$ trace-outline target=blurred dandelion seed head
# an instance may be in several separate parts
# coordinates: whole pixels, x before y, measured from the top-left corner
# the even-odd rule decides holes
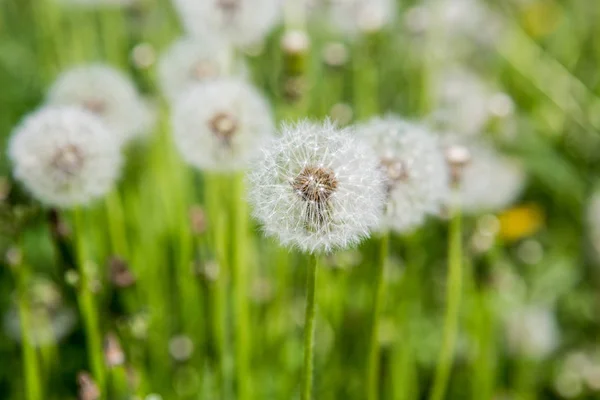
[[[97,198],[105,195],[113,186],[120,173],[122,162],[120,144],[116,138],[104,124],[92,114],[77,108],[64,107],[56,108],[45,108],[30,115],[14,130],[9,145],[9,156],[12,162],[14,175],[32,194],[35,198],[46,205],[64,208],[80,205],[84,205]]]
[[[78,106],[86,109],[102,119],[121,143],[126,143],[136,137],[148,133],[154,124],[155,118],[152,108],[140,95],[133,83],[125,74],[110,66],[99,64],[91,64],[70,69],[61,74],[51,87],[47,95],[47,104],[53,106]]]
[[[250,200],[254,207],[254,215],[262,223],[267,234],[278,237],[283,245],[297,247],[306,252],[327,252],[352,246],[368,235],[371,229],[378,225],[382,213],[385,189],[377,158],[368,146],[355,138],[346,130],[341,130],[329,121],[320,124],[304,121],[293,125],[283,125],[281,138],[275,140],[264,150],[262,159],[258,161],[250,175]]]
[[[281,47],[284,52],[288,54],[304,54],[309,50],[310,46],[310,38],[306,32],[302,30],[291,30],[286,32],[283,36],[281,40]]]
[[[349,37],[354,37],[361,33],[371,33],[379,31],[394,20],[396,13],[396,2],[393,0],[331,0],[329,7],[329,18],[333,27],[343,35]]]
[[[282,2],[281,0],[209,0],[205,1],[189,0],[174,0],[174,5],[187,32],[190,36],[205,37],[212,34],[223,38],[238,47],[243,47],[251,45],[262,40],[267,33],[273,28],[280,18]]]
[[[388,197],[385,217],[381,229],[391,229],[398,232],[406,232],[422,224],[426,216],[430,214],[437,214],[448,195],[448,170],[442,149],[436,137],[421,126],[407,122],[396,116],[390,115],[383,118],[377,117],[366,123],[357,126],[356,130],[359,137],[371,145],[379,157],[380,163],[380,169],[384,172]]]
[[[76,320],[76,314],[72,309],[65,305],[60,291],[56,284],[45,278],[37,276],[30,281],[23,296],[29,305],[31,316],[26,334],[30,342],[37,347],[58,343],[71,333],[75,326]],[[4,328],[7,336],[22,343],[23,336],[20,315],[16,304],[4,314]],[[19,295],[15,293],[15,304]]]
[[[196,85],[177,102],[172,117],[173,132],[176,145],[185,160],[192,165],[200,169],[226,172],[244,169],[259,150],[263,144],[275,132],[269,105],[260,93],[250,85],[239,79],[220,79]]]
[[[478,213],[488,211],[499,211],[511,205],[520,195],[526,183],[526,174],[521,164],[517,161],[499,153],[490,145],[480,141],[466,143],[461,139],[447,137],[443,141],[452,143],[447,146],[448,150],[455,146],[457,157],[469,161],[457,171],[452,171],[452,179],[458,183],[458,200],[463,210],[468,213]],[[452,156],[447,150],[447,157]],[[468,149],[468,153],[463,150]]]
[[[238,58],[230,71],[223,61],[222,55],[227,44],[213,35],[201,38],[185,37],[176,40],[161,56],[158,66],[158,74],[161,91],[172,104],[191,87],[198,83],[225,77],[230,73],[243,78],[248,77],[248,69],[243,59]]]
[[[546,358],[557,348],[560,338],[558,327],[553,310],[545,306],[531,305],[527,305],[513,310],[508,314],[505,327],[507,343],[510,351],[514,354],[524,356],[533,359],[538,360]]]

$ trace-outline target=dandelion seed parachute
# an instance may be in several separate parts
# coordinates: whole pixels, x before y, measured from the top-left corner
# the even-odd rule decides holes
[[[200,82],[225,77],[231,74],[245,78],[248,74],[247,66],[242,60],[238,60],[232,71],[228,71],[227,63],[224,57],[225,46],[220,39],[213,37],[208,37],[203,40],[199,38],[183,37],[172,44],[161,57],[158,67],[159,80],[162,91],[172,103],[183,93],[193,85]]]
[[[72,68],[64,72],[51,87],[47,96],[47,104],[54,106],[78,106],[84,108],[100,117],[115,133],[119,139],[124,144],[136,137],[148,132],[154,123],[155,118],[149,104],[144,101],[133,84],[127,76],[116,69],[102,64],[94,64]]]
[[[250,45],[259,42],[275,25],[278,21],[281,13],[282,0],[214,0],[210,1],[204,0],[174,0],[175,7],[188,34],[193,36],[204,37],[217,34],[239,47]]]
[[[198,84],[183,95],[177,102],[173,110],[172,123],[175,143],[180,153],[188,163],[200,169],[224,172],[230,172],[245,169],[264,143],[269,139],[275,130],[269,105],[258,91],[243,80],[230,78],[232,79],[220,79]]]
[[[385,196],[384,178],[380,169],[377,156],[367,145],[352,135],[349,130],[340,130],[329,121],[319,124],[304,121],[294,125],[283,125],[283,137],[272,141],[249,175],[250,185],[250,200],[254,208],[254,215],[263,225],[266,235],[278,237],[283,246],[293,246],[307,252],[329,252],[336,249],[342,249],[356,244],[369,235],[370,231],[379,224],[382,216]]]
[[[37,200],[49,206],[64,208],[86,204],[104,195],[112,188],[120,173],[122,162],[119,142],[103,123],[91,113],[75,107],[51,107],[42,109],[28,116],[13,132],[8,147],[8,154],[13,166],[13,174]]]
[[[449,173],[441,146],[436,137],[421,126],[406,122],[396,116],[388,116],[384,118],[377,118],[356,127],[358,136],[370,144],[379,157],[381,167],[385,175],[388,192],[385,216],[382,223],[382,229],[389,229],[399,232],[405,232],[415,228],[423,222],[426,215],[439,213],[440,208],[447,199],[449,190]]]

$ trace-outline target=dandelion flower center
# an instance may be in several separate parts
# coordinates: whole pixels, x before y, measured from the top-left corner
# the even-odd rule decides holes
[[[229,114],[221,112],[216,114],[210,121],[210,127],[215,136],[227,144],[230,143],[233,136],[238,128],[238,124],[236,118],[235,118]]]
[[[84,158],[79,148],[71,144],[70,144],[57,150],[57,151],[51,160],[51,166],[65,176],[65,177],[74,176],[79,169],[83,166]]]
[[[195,64],[192,68],[190,75],[193,78],[199,80],[203,80],[214,77],[218,75],[218,71],[216,66],[212,63],[204,61],[200,61]]]
[[[217,0],[217,6],[227,13],[232,13],[236,11],[239,6],[240,1],[238,0]]]
[[[399,182],[405,181],[409,179],[409,172],[407,167],[403,161],[396,159],[388,157],[381,158],[381,166],[386,177],[387,181],[388,192],[394,189]]]
[[[104,113],[106,109],[106,105],[104,101],[97,99],[90,98],[83,101],[83,107],[89,111],[95,114],[99,115]]]
[[[304,200],[321,204],[325,203],[329,200],[336,190],[338,186],[338,181],[333,170],[324,167],[306,166],[302,170],[298,176],[294,179],[292,185],[297,194]]]

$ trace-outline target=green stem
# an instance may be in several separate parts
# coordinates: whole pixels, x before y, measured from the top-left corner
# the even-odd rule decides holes
[[[19,314],[21,326],[23,366],[23,371],[25,379],[25,391],[27,400],[40,400],[44,397],[42,393],[42,387],[40,375],[40,368],[38,355],[30,336],[32,316],[31,317],[29,301],[27,294],[27,283],[29,279],[29,271],[28,266],[24,263],[20,263],[14,267],[17,274],[19,296],[18,300]]]
[[[80,286],[78,294],[78,300],[81,314],[84,324],[87,338],[87,350],[92,373],[96,382],[102,393],[105,393],[106,374],[104,361],[102,337],[99,324],[98,315],[94,299],[94,295],[90,289],[90,285],[88,273],[86,267],[87,256],[86,252],[83,227],[84,225],[82,211],[76,208],[73,213],[77,261],[80,277]]]
[[[238,387],[237,398],[243,400],[251,397],[249,362],[249,354],[250,332],[248,310],[247,281],[248,269],[247,244],[248,238],[248,218],[247,205],[245,201],[245,192],[244,175],[240,174],[234,178],[234,193],[233,210],[234,222],[232,274],[233,274],[234,320],[236,336],[235,356],[236,360],[236,379]]]
[[[379,318],[382,311],[384,300],[384,276],[385,268],[389,247],[389,233],[385,232],[379,240],[379,246],[376,263],[375,280],[373,299],[372,319],[367,372],[367,400],[375,400],[379,398],[379,364],[380,358],[379,335]]]
[[[212,308],[212,332],[217,353],[217,365],[220,387],[220,398],[229,398],[229,371],[228,367],[229,351],[227,332],[226,306],[227,302],[227,275],[228,271],[227,264],[227,217],[221,206],[221,194],[219,176],[205,175],[206,187],[206,198],[209,221],[212,227],[212,241],[219,270],[217,279],[212,284],[210,292]]]
[[[447,305],[444,326],[442,347],[437,366],[433,388],[430,396],[430,400],[443,400],[446,391],[451,370],[455,351],[455,345],[458,331],[459,315],[462,286],[462,249],[461,216],[458,206],[453,212],[450,224],[449,241],[449,262],[447,278],[447,293],[446,297]]]
[[[304,348],[304,358],[302,379],[301,400],[310,400],[312,391],[313,364],[315,327],[315,292],[317,277],[317,271],[319,267],[319,255],[314,255],[309,264],[306,293],[307,293],[305,313]]]
[[[127,234],[124,219],[123,207],[120,195],[118,191],[114,189],[106,198],[105,202],[110,239],[112,250],[117,255],[127,260],[129,256],[129,252],[127,240]]]

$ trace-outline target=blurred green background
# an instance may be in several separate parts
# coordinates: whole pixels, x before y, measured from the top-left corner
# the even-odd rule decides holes
[[[280,44],[285,28],[281,23],[260,44],[241,51],[250,66],[250,80],[270,99],[277,121],[329,117],[345,125],[390,112],[446,129],[472,127],[501,151],[519,159],[528,175],[525,191],[509,209],[464,216],[465,271],[457,351],[446,399],[592,399],[600,397],[600,205],[590,209],[600,172],[600,5],[593,0],[433,0],[428,2],[399,0],[395,16],[378,31],[352,36],[335,31],[319,3],[306,21],[312,47],[298,62]],[[44,399],[80,399],[87,384],[77,374],[89,370],[85,329],[77,308],[78,277],[69,264],[69,234],[60,234],[71,224],[71,215],[53,214],[30,200],[12,180],[5,149],[8,136],[22,118],[42,104],[47,90],[59,73],[75,65],[101,61],[125,71],[155,106],[159,122],[148,139],[128,149],[125,173],[119,184],[120,208],[101,202],[85,211],[83,237],[93,255],[90,273],[101,333],[117,340],[126,360],[108,368],[104,399],[235,399],[232,347],[237,335],[231,314],[222,325],[214,320],[232,304],[228,275],[216,265],[214,242],[190,222],[190,213],[202,219],[206,183],[228,185],[227,178],[201,174],[184,165],[169,139],[169,106],[158,91],[156,65],[161,53],[184,32],[169,0],[138,0],[127,6],[80,6],[48,0],[0,0],[0,227],[0,316],[0,398],[11,399],[32,398],[26,389],[18,314],[19,299],[28,299],[41,344],[34,349]],[[447,221],[433,219],[413,234],[393,237],[386,277],[386,300],[381,323],[380,398],[419,399],[429,396],[441,341],[444,309]],[[246,287],[250,314],[250,379],[254,399],[295,399],[298,391],[301,362],[306,257],[263,238],[253,225]],[[364,381],[371,308],[372,266],[376,246],[369,240],[358,248],[326,257],[317,288],[318,301],[314,399],[364,399]],[[124,227],[128,244],[126,266],[138,281],[119,286],[120,268],[107,220],[108,214]],[[450,99],[451,125],[437,114],[444,75],[457,70],[466,75]],[[25,276],[10,265],[19,245],[28,268]]]

